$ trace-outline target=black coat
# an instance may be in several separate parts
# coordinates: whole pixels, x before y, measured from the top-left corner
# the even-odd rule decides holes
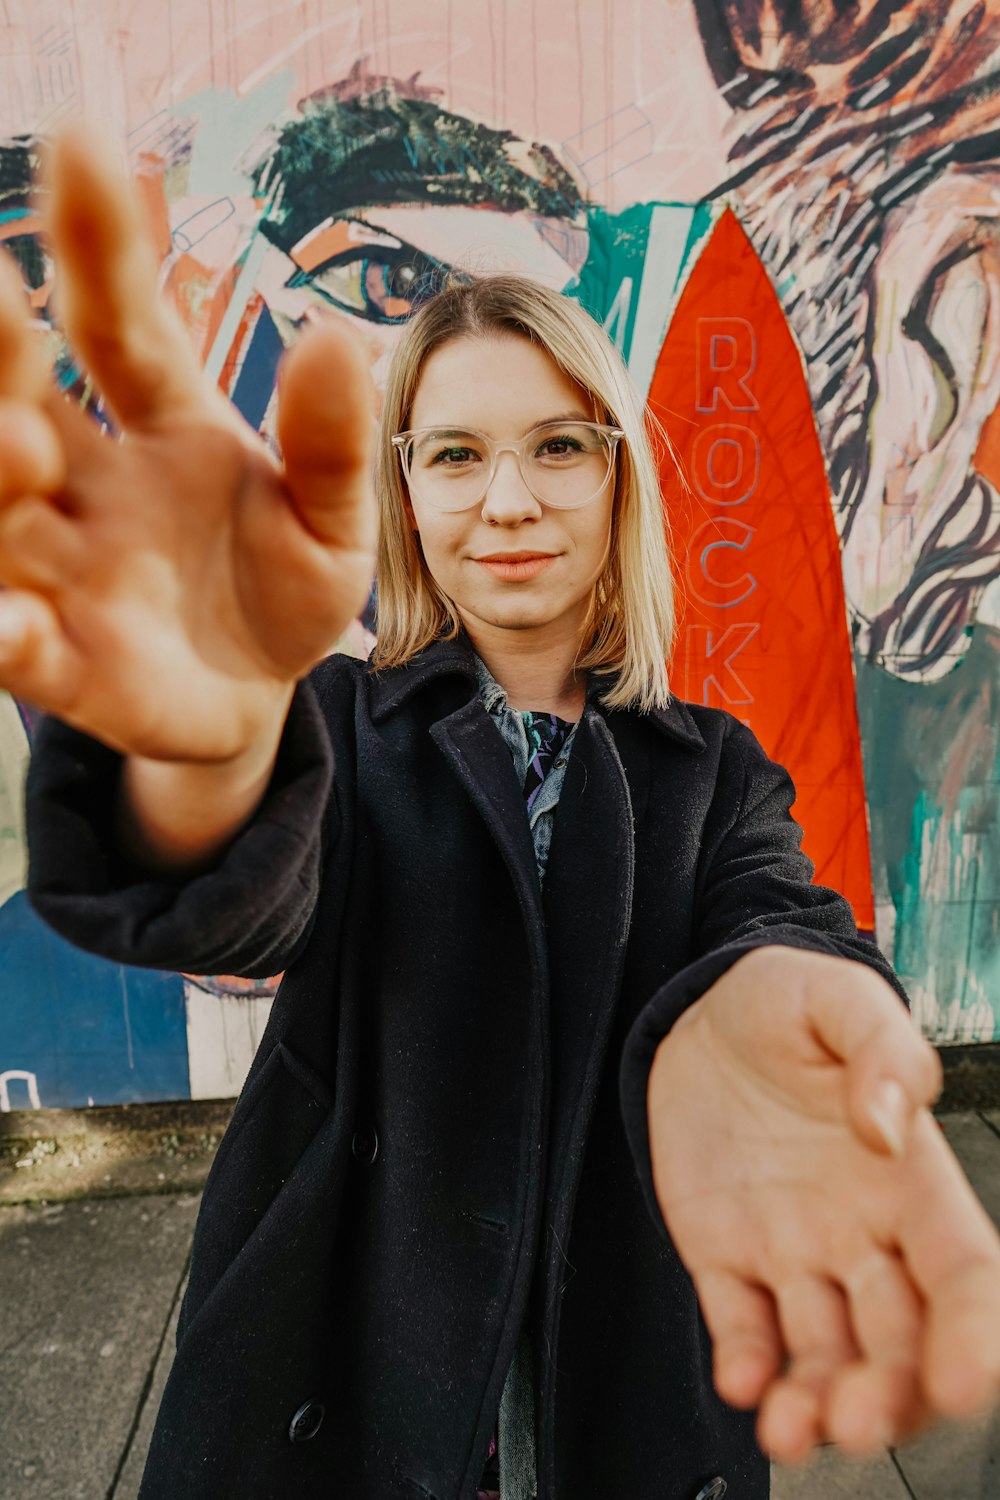
[[[542,896],[524,806],[509,751],[479,700],[467,641],[435,644],[406,667],[375,675],[353,658],[331,657],[297,690],[272,785],[260,812],[212,871],[188,882],[135,876],[106,846],[120,758],[52,720],[40,733],[29,782],[30,896],[39,913],[72,941],[121,961],[193,972],[287,975],[203,1193],[173,1365],[152,1442],[140,1500],[472,1500],[521,1323],[529,1314],[535,1356],[539,1500],[695,1500],[699,1493],[757,1500],[768,1495],[767,1464],[753,1441],[753,1417],[729,1410],[712,1391],[709,1346],[690,1281],[667,1235],[651,1186],[644,1094],[653,1051],[676,1017],[749,948],[772,942],[852,957],[892,975],[837,893],[815,886],[790,809],[793,785],[740,722],[722,711],[674,703],[654,714],[602,710],[593,687],[571,751]]]

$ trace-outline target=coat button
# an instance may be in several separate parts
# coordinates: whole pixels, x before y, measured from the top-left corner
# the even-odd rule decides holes
[[[291,1418],[288,1431],[288,1438],[294,1443],[306,1442],[315,1436],[321,1426],[325,1413],[325,1406],[315,1398],[310,1398],[301,1405]]]
[[[722,1500],[726,1493],[728,1488],[727,1482],[721,1477],[716,1477],[703,1487],[694,1498],[694,1500]]]
[[[373,1163],[378,1153],[379,1145],[379,1139],[377,1131],[373,1125],[357,1129],[353,1135],[351,1149],[355,1158],[364,1165],[369,1165]]]

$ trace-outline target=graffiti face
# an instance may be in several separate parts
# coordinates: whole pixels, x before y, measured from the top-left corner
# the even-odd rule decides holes
[[[845,585],[866,627],[868,654],[900,675],[939,678],[963,655],[983,590],[1000,572],[1000,473],[979,455],[984,433],[1000,402],[1000,170],[996,170],[975,175],[950,174],[929,186],[908,209],[889,216],[872,272],[867,353],[877,399],[870,408],[864,477],[842,541]]]
[[[505,270],[531,275],[561,291],[574,279],[586,255],[583,206],[573,178],[549,151],[440,107],[435,91],[370,79],[359,70],[303,103],[300,114],[267,139],[252,172],[264,213],[259,231],[269,245],[255,280],[283,344],[290,344],[307,321],[328,316],[351,317],[367,339],[377,386],[383,383],[389,355],[406,320],[449,279]]]
[[[567,239],[564,226],[524,211],[505,213],[492,208],[440,207],[427,204],[408,207],[373,205],[346,218],[329,219],[314,227],[286,254],[275,247],[268,251],[256,283],[285,345],[290,345],[307,322],[330,316],[350,317],[368,342],[376,385],[383,386],[389,357],[406,321],[450,276],[474,275],[478,268],[490,271],[516,270],[562,291],[580,267],[568,258],[576,243]]]
[[[997,6],[913,4],[894,14],[891,32],[877,8],[846,11],[832,23],[819,4],[798,8],[777,33],[764,26],[762,5],[696,0],[707,55],[740,129],[729,151],[734,173],[717,191],[736,194],[755,246],[784,300],[785,310],[804,354],[842,542],[845,586],[859,652],[900,678],[929,682],[945,675],[964,657],[985,588],[1000,575],[1000,494],[995,466],[983,462],[983,438],[1000,398],[997,357],[1000,178],[997,129],[1000,83],[993,60],[1000,37]]]

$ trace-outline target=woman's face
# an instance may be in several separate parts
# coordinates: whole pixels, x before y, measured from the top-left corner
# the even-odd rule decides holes
[[[493,481],[483,501],[462,512],[441,512],[411,493],[411,521],[418,531],[426,564],[439,587],[451,599],[473,640],[483,628],[578,635],[582,631],[596,581],[604,569],[609,551],[615,475],[593,499],[575,509],[557,509],[541,504],[526,487],[514,453],[499,454]],[[600,421],[591,396],[535,345],[517,336],[478,337],[460,336],[437,348],[425,363],[409,418],[409,428],[473,429],[499,441],[514,442],[544,421]]]

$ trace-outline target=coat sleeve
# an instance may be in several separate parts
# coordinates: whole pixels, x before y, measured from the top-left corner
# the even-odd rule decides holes
[[[269,788],[254,817],[209,869],[193,877],[177,877],[131,868],[109,842],[123,758],[99,742],[52,718],[42,721],[29,767],[26,801],[29,861],[28,898],[42,919],[74,945],[120,963],[183,972],[264,977],[283,971],[305,944],[317,904],[326,812],[327,837],[335,824],[336,804],[331,795],[333,754],[313,685],[307,680],[296,687]]]
[[[849,902],[834,890],[813,884],[814,865],[801,849],[802,829],[790,812],[796,791],[787,770],[769,759],[753,733],[733,719],[722,749],[717,787],[705,828],[698,895],[693,960],[653,994],[632,1025],[623,1050],[619,1077],[620,1097],[627,1136],[647,1205],[660,1232],[666,1232],[653,1188],[646,1108],[647,1083],[656,1048],[682,1013],[697,1000],[744,954],[763,945],[780,945],[847,958],[867,964],[889,982],[906,1005],[908,1000],[900,981],[874,942],[859,934]]]

